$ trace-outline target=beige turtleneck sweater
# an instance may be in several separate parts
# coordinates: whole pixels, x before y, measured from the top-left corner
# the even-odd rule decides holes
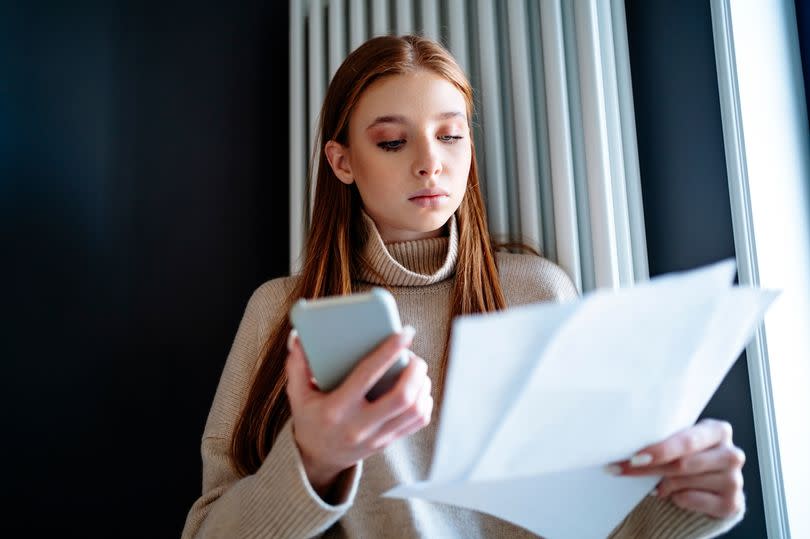
[[[293,435],[291,420],[282,430],[259,470],[251,476],[239,477],[230,460],[230,438],[254,375],[260,348],[283,315],[284,302],[295,281],[295,276],[271,280],[257,289],[249,301],[224,369],[202,437],[203,480],[201,497],[192,505],[183,532],[183,538],[336,537],[426,537],[431,538],[536,537],[527,531],[495,517],[475,511],[416,499],[408,500],[384,498],[379,495],[400,483],[424,480],[428,474],[440,411],[434,408],[432,424],[408,437],[394,442],[381,453],[368,458],[349,471],[346,491],[339,506],[322,501],[308,482]],[[362,215],[370,234],[364,253],[374,270],[362,273],[354,282],[358,292],[376,285],[388,285],[397,302],[403,324],[411,324],[417,330],[411,349],[429,364],[429,373],[437,373],[449,325],[449,304],[457,255],[457,234],[455,218],[450,219],[449,236],[385,245],[370,218]],[[723,532],[740,520],[742,515],[720,521],[679,508],[667,501],[648,496],[614,531],[611,537],[707,538]],[[497,263],[508,305],[547,301],[566,301],[578,295],[567,274],[550,262],[537,256],[499,253]],[[582,507],[583,518],[587,518],[589,507]]]

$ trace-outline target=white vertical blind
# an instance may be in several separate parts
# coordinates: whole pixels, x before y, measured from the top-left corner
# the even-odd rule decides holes
[[[610,2],[596,2],[596,20],[599,38],[598,48],[601,55],[603,91],[601,97],[604,101],[606,132],[612,189],[612,207],[614,214],[612,221],[614,224],[618,272],[618,278],[621,285],[633,284],[633,270],[629,215],[628,210],[621,122],[618,83],[616,71],[616,60],[613,47],[614,39]]]
[[[547,105],[548,131],[554,135],[549,137],[553,204],[555,220],[557,262],[569,275],[581,291],[583,287],[580,257],[577,209],[575,198],[574,169],[571,141],[571,120],[569,112],[568,86],[562,20],[562,9],[559,2],[541,2],[541,28]]]
[[[611,13],[613,28],[613,42],[615,49],[616,78],[619,113],[619,120],[621,124],[622,158],[624,168],[628,215],[633,267],[632,272],[637,282],[649,279],[649,273],[645,226],[644,222],[640,172],[630,68],[630,61],[624,0],[611,0]]]
[[[549,259],[557,260],[557,249],[554,224],[555,216],[553,202],[553,189],[551,173],[549,127],[548,115],[545,106],[547,100],[544,67],[542,37],[539,31],[527,31],[528,59],[531,65],[530,77],[534,130],[536,140],[535,145],[537,160],[537,178],[539,182],[541,240],[540,244],[541,250]],[[542,27],[539,2],[528,2],[528,29]]]
[[[388,0],[370,0],[370,5],[372,16],[372,32],[371,37],[389,34],[389,5]]]
[[[483,183],[486,183],[487,205],[490,230],[493,235],[499,238],[507,236],[509,232],[504,158],[504,153],[500,134],[503,132],[499,78],[499,59],[496,53],[498,44],[495,23],[495,8],[490,0],[477,0],[477,36],[478,50],[481,73],[481,109],[479,113],[482,119],[483,143],[483,152],[486,156]]]
[[[396,0],[396,33],[402,35],[412,33],[414,30],[414,25],[413,4],[412,0]]]
[[[610,160],[602,75],[602,62],[595,0],[584,0],[576,4],[575,21],[578,38],[578,62],[581,86],[580,90],[585,146],[585,163],[587,174],[593,257],[595,272],[595,283],[597,288],[615,286],[619,281],[616,235],[613,225],[614,218]]]
[[[465,71],[469,70],[469,56],[467,43],[468,39],[467,18],[465,7],[466,5],[466,0],[446,0],[448,16],[447,27],[447,43],[448,47],[453,53],[458,63]]]
[[[350,51],[353,50],[363,43],[367,38],[366,21],[367,23],[367,8],[365,0],[350,0],[349,14],[350,36]]]
[[[324,16],[323,0],[309,0],[309,8],[306,20],[308,24],[307,49],[308,59],[308,140],[307,151],[311,152],[316,142],[316,133],[318,116],[325,92],[326,84],[326,59],[323,54],[325,47],[325,37],[323,20]],[[314,185],[311,187],[307,209],[311,208],[315,192]],[[317,177],[317,160],[311,162],[313,178]]]
[[[291,32],[291,65],[305,62],[308,76],[307,150],[291,142],[291,203],[306,208],[300,164],[312,149],[314,124],[327,79],[345,54],[373,35],[417,33],[439,40],[450,50],[474,82],[478,112],[474,131],[491,232],[496,240],[515,239],[540,248],[546,256],[563,267],[583,292],[597,287],[622,287],[647,278],[647,262],[623,1],[510,0],[502,4],[493,0],[339,0],[291,0],[291,23],[300,27]],[[291,66],[291,108],[302,108],[300,72]],[[291,235],[291,260],[296,260],[303,246],[301,233]],[[323,8],[328,8],[329,44],[324,43]],[[291,224],[305,213],[300,207],[291,212]],[[290,111],[290,122],[300,121],[302,113]],[[348,8],[348,49],[344,16]],[[306,45],[302,38],[304,27],[309,31]],[[291,136],[301,134],[291,127]]]
[[[542,233],[539,204],[539,177],[537,169],[536,142],[531,87],[529,77],[530,71],[526,68],[529,64],[529,57],[525,6],[518,2],[508,2],[507,6],[508,12],[508,25],[511,30],[509,37],[510,65],[512,76],[512,98],[514,109],[522,112],[515,115],[515,146],[517,161],[517,183],[520,202],[520,225],[523,241],[538,249],[542,247]]]
[[[573,182],[576,225],[579,233],[580,271],[583,291],[595,288],[595,271],[592,244],[588,186],[585,162],[585,148],[583,122],[580,92],[580,81],[578,65],[578,52],[577,33],[574,19],[574,5],[570,2],[559,2],[561,9],[561,32],[563,36],[566,73],[568,80],[568,106],[567,113],[569,117],[570,133],[571,137],[569,141],[572,157],[574,177]]]
[[[290,90],[289,123],[290,170],[289,197],[290,232],[289,239],[290,269],[293,274],[300,268],[300,254],[304,241],[306,229],[305,216],[305,179],[307,171],[307,135],[306,102],[304,98],[305,87],[304,28],[305,22],[304,7],[299,1],[290,3],[289,15],[290,19],[290,57],[289,68]]]
[[[423,35],[432,39],[436,40],[440,39],[439,26],[439,7],[438,0],[420,0],[421,19],[420,24]]]
[[[347,54],[346,48],[345,9],[344,0],[329,0],[328,11],[329,45],[328,49],[329,63],[329,80],[332,78]]]

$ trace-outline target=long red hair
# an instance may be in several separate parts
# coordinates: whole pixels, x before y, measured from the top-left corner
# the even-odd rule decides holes
[[[302,269],[285,307],[285,313],[297,299],[349,294],[353,289],[353,278],[366,263],[360,256],[366,234],[361,223],[361,200],[355,184],[346,185],[337,179],[325,155],[324,144],[331,139],[348,146],[349,117],[363,92],[370,84],[383,77],[428,70],[450,81],[465,96],[468,120],[473,118],[473,91],[464,73],[447,50],[434,41],[418,36],[382,36],[367,41],[348,56],[335,74],[327,90],[320,116],[317,147],[318,171],[312,216]],[[286,341],[292,326],[286,314],[272,331],[261,352],[260,363],[234,431],[232,442],[232,459],[237,470],[244,475],[255,473],[268,453],[278,433],[290,416],[290,408],[285,389],[287,381],[285,369]],[[456,214],[459,240],[458,257],[449,316],[500,310],[506,306],[486,221],[485,208],[481,194],[473,143],[471,164],[465,196]],[[446,349],[438,372],[438,388],[442,385],[446,370],[447,354]]]

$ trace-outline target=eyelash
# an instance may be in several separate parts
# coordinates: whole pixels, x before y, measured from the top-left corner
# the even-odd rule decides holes
[[[397,139],[399,140],[383,141],[376,145],[383,150],[389,152],[395,152],[400,150],[405,143],[405,139]],[[448,144],[455,144],[459,140],[463,139],[465,137],[459,136],[446,135],[439,137],[440,140],[447,139],[442,141]],[[392,147],[391,144],[397,144],[397,146]]]

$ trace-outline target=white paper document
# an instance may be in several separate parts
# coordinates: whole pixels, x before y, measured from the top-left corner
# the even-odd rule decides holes
[[[597,291],[568,304],[531,304],[492,314],[459,317],[453,324],[444,399],[430,474],[426,482],[398,486],[384,494],[389,497],[418,498],[475,509],[505,519],[549,539],[605,538],[648,493],[660,479],[616,477],[604,472],[604,465],[629,458],[640,449],[693,424],[751,337],[777,292],[733,286],[734,261],[727,261],[694,271],[668,275],[621,291]]]

